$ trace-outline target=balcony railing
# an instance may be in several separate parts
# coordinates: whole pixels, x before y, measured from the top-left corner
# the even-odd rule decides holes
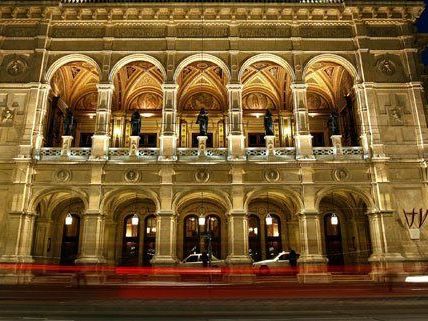
[[[275,148],[269,152],[265,147],[259,147],[255,148],[246,148],[245,157],[246,161],[296,161],[296,151],[295,147],[285,147]],[[91,148],[70,148],[67,152],[58,147],[46,147],[41,149],[36,158],[43,161],[60,160],[82,161],[89,160],[91,155]],[[343,159],[350,160],[361,160],[367,158],[362,147],[343,147],[339,150],[333,147],[313,147],[313,154],[316,160],[339,160]],[[108,153],[108,160],[117,161],[157,161],[160,155],[160,148],[138,148],[132,157],[129,148],[109,148]],[[201,154],[197,148],[177,148],[177,161],[227,161],[228,157],[228,148],[207,148],[205,154]]]

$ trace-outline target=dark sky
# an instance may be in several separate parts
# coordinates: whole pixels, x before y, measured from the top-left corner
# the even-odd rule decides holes
[[[428,8],[426,8],[422,15],[417,23],[417,25],[419,32],[421,32],[428,33]],[[423,56],[423,60],[425,65],[428,65],[428,47],[424,52]],[[425,2],[428,6],[428,0],[425,0]]]

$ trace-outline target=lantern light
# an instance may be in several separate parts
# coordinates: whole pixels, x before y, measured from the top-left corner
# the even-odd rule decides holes
[[[338,216],[337,218],[336,214],[333,213],[331,216],[331,225],[335,226],[338,225]]]
[[[131,220],[131,222],[133,226],[137,226],[139,223],[139,216],[138,218],[137,214],[134,214]]]
[[[151,229],[152,233],[156,233],[156,227],[152,227]]]
[[[200,226],[204,226],[205,224],[206,219],[205,218],[204,216],[200,216],[198,219],[199,224]]]
[[[68,225],[66,226],[72,225],[73,221],[73,218],[71,214],[69,213],[68,213],[65,219],[65,225]]]
[[[256,227],[254,227],[253,231],[256,236],[258,233],[258,228]]]
[[[268,213],[266,217],[266,225],[270,226],[271,225],[273,224],[273,220],[270,214]]]

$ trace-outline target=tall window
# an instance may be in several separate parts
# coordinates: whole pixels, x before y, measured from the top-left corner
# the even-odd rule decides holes
[[[125,217],[124,224],[123,243],[121,264],[126,265],[132,265],[136,266],[139,262],[139,247],[140,239],[139,234],[140,228],[140,224],[134,225],[132,223],[132,219],[133,215],[129,215]]]
[[[280,220],[278,216],[276,215],[271,215],[272,217],[272,223],[273,224],[269,225],[266,224],[266,254],[267,258],[272,258],[282,251],[281,236],[281,231]]]

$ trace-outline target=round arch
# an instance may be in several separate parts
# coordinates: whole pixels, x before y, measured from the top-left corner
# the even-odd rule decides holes
[[[143,190],[132,188],[122,188],[118,189],[115,189],[106,193],[100,205],[100,209],[101,213],[105,213],[108,215],[113,215],[115,211],[118,207],[126,202],[131,200],[136,197],[139,199],[146,198],[152,201],[155,205],[155,211],[158,212],[160,208],[160,202],[157,194],[150,190]]]
[[[366,192],[358,188],[352,187],[336,187],[332,186],[334,187],[327,187],[318,191],[316,194],[315,203],[315,207],[318,211],[321,202],[325,197],[330,195],[335,192],[337,193],[342,192],[346,192],[354,194],[356,194],[361,197],[361,198],[365,203],[367,206],[368,211],[371,211],[375,209],[375,204],[373,198]]]
[[[113,66],[109,74],[109,75],[108,79],[110,83],[112,83],[115,76],[121,68],[122,68],[128,64],[134,62],[139,61],[143,61],[151,63],[159,69],[164,79],[164,81],[166,80],[167,76],[165,69],[161,62],[155,58],[149,55],[145,54],[132,54],[121,59]]]
[[[280,66],[284,68],[291,77],[291,81],[294,82],[296,77],[293,69],[287,61],[280,57],[279,56],[267,53],[263,53],[251,57],[244,62],[239,71],[238,78],[239,82],[241,82],[242,77],[246,69],[253,64],[257,62],[263,61],[267,61],[278,64]]]
[[[247,193],[245,197],[244,206],[245,211],[248,212],[248,207],[251,202],[256,199],[266,197],[268,192],[270,197],[276,198],[288,203],[290,199],[291,201],[296,208],[296,212],[300,212],[304,207],[302,199],[300,195],[294,191],[286,188],[280,190],[276,189],[264,189],[260,188],[254,190]]]
[[[221,206],[228,212],[229,212],[232,207],[232,203],[227,194],[219,192],[214,192],[210,190],[200,190],[196,191],[192,190],[187,192],[181,193],[176,194],[172,203],[172,207],[175,212],[180,208],[191,202],[193,202],[196,200],[200,200],[203,192],[203,197],[207,200],[212,201]]]
[[[176,69],[173,76],[173,80],[176,84],[178,77],[185,67],[190,64],[197,61],[206,61],[211,62],[217,65],[225,72],[229,82],[230,82],[231,76],[229,68],[222,59],[212,55],[204,53],[199,53],[188,57],[182,60],[176,68]]]
[[[350,74],[354,80],[354,83],[358,81],[360,78],[357,70],[353,64],[347,59],[341,56],[334,54],[321,54],[314,57],[307,62],[303,70],[303,74],[302,79],[305,79],[307,75],[309,67],[314,64],[320,62],[331,62],[336,63],[340,65],[346,69]]]
[[[101,69],[98,63],[92,58],[86,55],[80,54],[70,54],[59,58],[59,59],[53,62],[47,71],[45,75],[45,80],[48,84],[50,83],[52,78],[56,71],[64,65],[71,62],[82,61],[88,63],[92,65],[96,68],[97,71],[99,76],[101,77],[102,75]]]
[[[88,208],[88,197],[86,193],[84,191],[74,188],[71,187],[70,189],[64,188],[53,188],[45,189],[35,194],[33,198],[30,200],[29,205],[29,211],[33,213],[35,213],[38,205],[44,197],[45,197],[50,194],[57,193],[66,193],[70,194],[70,197],[79,199],[83,202],[85,209]],[[62,201],[61,202],[65,200],[63,199],[68,199],[68,197],[60,200]]]

